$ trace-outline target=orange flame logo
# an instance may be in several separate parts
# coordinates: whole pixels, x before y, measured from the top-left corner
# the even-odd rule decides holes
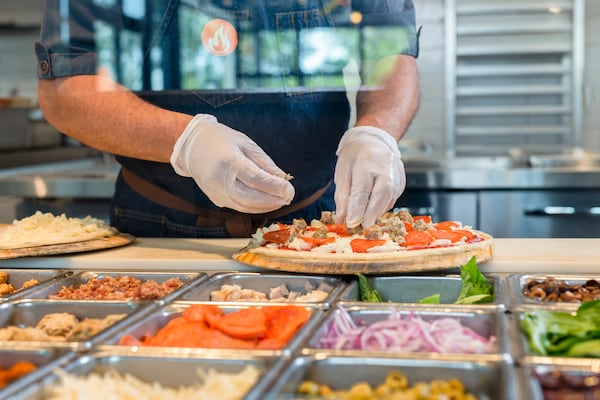
[[[236,48],[238,44],[238,39],[237,32],[231,23],[222,19],[215,19],[208,22],[204,27],[201,36],[202,43],[209,53],[219,56],[225,56],[231,54]]]

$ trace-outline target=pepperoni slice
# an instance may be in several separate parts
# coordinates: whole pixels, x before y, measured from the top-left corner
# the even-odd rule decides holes
[[[298,236],[298,238],[310,244],[311,244],[311,248],[317,247],[326,244],[330,243],[334,243],[336,239],[335,237],[319,238],[310,237]]]
[[[263,240],[269,242],[280,244],[288,243],[287,242],[290,237],[291,233],[289,228],[285,228],[287,229],[283,229],[272,231],[267,232],[263,234]]]
[[[386,240],[382,239],[376,239],[372,240],[359,238],[356,238],[350,241],[350,245],[354,253],[367,253],[370,248],[378,246],[385,244]]]
[[[405,237],[405,241],[404,246],[425,246],[429,244],[434,240],[432,236],[426,231],[420,231],[414,230],[406,233]]]
[[[435,240],[442,239],[447,239],[451,241],[453,243],[460,241],[464,236],[461,232],[458,232],[454,230],[427,230],[428,234],[432,236]]]
[[[340,236],[350,236],[351,234],[348,230],[345,224],[327,224],[326,227],[327,227],[327,231],[330,232],[338,234]]]
[[[439,230],[443,230],[447,231],[460,228],[462,226],[458,223],[453,221],[443,221],[434,225],[435,229]]]
[[[473,232],[466,229],[457,229],[453,231],[461,234],[468,240],[472,239],[477,237],[477,235]]]

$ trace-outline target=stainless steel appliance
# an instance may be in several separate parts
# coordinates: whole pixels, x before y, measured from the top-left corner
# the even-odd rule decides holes
[[[600,238],[600,155],[585,152],[581,149],[566,149],[562,154],[529,156],[521,152],[514,152],[515,157],[467,157],[449,158],[428,156],[405,160],[408,182],[406,191],[395,205],[419,214],[431,214],[434,220],[457,220],[485,231],[496,237],[517,238],[572,237],[583,238]]]
[[[487,232],[492,232],[497,237],[534,238],[554,237],[563,238],[573,237],[584,238],[600,237],[600,190],[568,189],[561,190],[513,190],[483,191],[479,192],[480,218],[478,227]]]

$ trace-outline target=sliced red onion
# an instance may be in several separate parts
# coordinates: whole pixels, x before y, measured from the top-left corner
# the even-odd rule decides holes
[[[369,325],[363,325],[353,320],[349,313],[344,308],[337,310],[333,318],[326,326],[323,334],[316,343],[319,348],[346,350],[388,351],[407,352],[465,353],[485,353],[493,351],[497,343],[493,336],[487,339],[471,329],[462,325],[457,318],[443,317],[430,321],[426,321],[414,313],[403,316],[400,312],[392,311],[387,319],[375,322]]]

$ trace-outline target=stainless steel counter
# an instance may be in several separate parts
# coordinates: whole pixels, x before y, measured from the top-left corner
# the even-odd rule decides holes
[[[114,185],[119,169],[118,164],[109,157],[91,157],[77,160],[63,161],[17,168],[5,169],[0,171],[0,195],[8,195],[21,197],[42,199],[47,198],[106,199],[110,199],[114,192]]]
[[[4,176],[7,173],[17,172],[24,168],[28,168],[33,166],[37,169],[45,165],[60,162],[91,158],[100,156],[100,152],[90,148],[82,146],[49,146],[38,148],[27,148],[4,150],[0,151],[0,176]]]

